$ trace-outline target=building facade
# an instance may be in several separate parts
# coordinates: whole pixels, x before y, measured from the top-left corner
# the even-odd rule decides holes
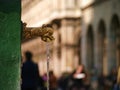
[[[51,45],[52,49],[51,54],[50,67],[55,73],[58,77],[62,72],[66,72],[66,71],[70,72],[76,68],[79,64],[83,64],[88,71],[92,71],[93,69],[97,69],[97,73],[103,73],[107,75],[111,70],[113,68],[117,68],[120,64],[120,11],[119,13],[120,5],[120,1],[118,0],[49,0],[34,0],[34,2],[29,0],[22,0],[22,20],[23,22],[27,22],[27,26],[30,27],[37,27],[42,25],[43,24],[51,24],[55,30],[54,33],[55,40]],[[39,60],[41,72],[43,73],[47,70],[43,70],[46,66],[46,51],[44,48],[43,53],[36,54],[38,55],[42,55],[41,57],[37,58]],[[35,45],[31,46],[35,48]],[[38,46],[41,48],[43,46]],[[23,48],[23,52],[24,50],[26,48]],[[30,43],[28,46],[29,47]]]
[[[87,68],[92,70],[92,69],[96,68],[99,74],[100,73],[109,74],[112,68],[117,68],[120,64],[120,11],[119,13],[120,5],[120,1],[118,0],[81,0],[81,4],[82,16],[82,41],[81,39],[82,47],[82,62]]]
[[[81,16],[79,0],[67,0],[69,1],[63,0],[34,0],[34,2],[29,0],[22,0],[22,21],[27,23],[27,27],[38,27],[42,25],[43,24],[51,24],[55,31],[54,32],[55,41],[50,45],[51,50],[50,57],[51,55],[50,62],[50,69],[52,69],[55,73],[58,77],[59,76],[64,72],[70,72],[77,67],[81,60],[79,59],[81,58],[79,54],[80,54],[80,40],[81,38],[80,33],[81,35],[80,24]],[[46,49],[44,49],[44,51],[42,47],[46,48],[45,42],[41,47],[40,41],[39,39],[35,39],[31,41],[30,41],[28,45],[28,42],[22,44],[22,51],[23,53],[28,50],[34,53],[34,58],[35,60],[39,60],[41,74],[45,73],[46,71],[46,58],[47,60],[46,53]],[[41,50],[44,52],[40,53],[39,51]],[[37,45],[37,49],[32,49],[36,47]],[[38,52],[37,54],[33,52],[37,52]],[[38,48],[39,46],[39,50]]]

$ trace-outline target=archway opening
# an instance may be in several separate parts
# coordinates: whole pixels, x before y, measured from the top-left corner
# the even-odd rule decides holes
[[[112,43],[113,46],[109,49],[111,49],[115,52],[114,53],[113,52],[114,56],[112,56],[116,58],[113,58],[113,66],[109,67],[111,68],[115,68],[119,66],[120,64],[120,23],[119,19],[117,15],[113,15],[112,20],[111,18],[110,32],[112,33],[110,33],[112,41],[111,39]]]
[[[88,26],[87,39],[87,68],[91,70],[94,68],[94,45],[93,40],[94,42],[93,37],[94,39],[93,34],[93,29],[91,25]]]
[[[98,50],[99,54],[99,59],[100,60],[99,63],[100,61],[99,66],[100,73],[107,74],[107,63],[106,50],[106,40],[107,42],[106,35],[106,31],[105,24],[103,20],[100,20],[99,24],[98,25],[98,48],[99,46]]]

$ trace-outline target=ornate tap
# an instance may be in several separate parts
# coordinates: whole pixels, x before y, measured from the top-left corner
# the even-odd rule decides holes
[[[28,28],[26,27],[26,23],[23,23],[23,28],[22,37],[22,41],[28,40],[36,37],[41,37],[42,40],[46,42],[54,41],[52,40],[54,40],[53,33],[53,28],[49,25],[43,25],[42,27],[32,28]],[[50,51],[49,53],[49,44],[47,43],[47,79],[48,77],[47,82],[47,90],[49,90],[49,57],[50,59],[49,55]]]
[[[28,24],[24,23],[23,24],[23,28],[22,37],[22,41],[28,40],[36,37],[41,37],[42,40],[46,42],[49,42],[54,40],[53,33],[54,30],[53,29],[50,25],[46,24],[48,25],[44,25],[41,27],[31,28],[27,28],[26,25]]]

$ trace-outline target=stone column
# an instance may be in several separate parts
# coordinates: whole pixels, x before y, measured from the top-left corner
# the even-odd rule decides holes
[[[67,61],[66,58],[67,60],[66,54],[67,56],[66,49],[67,48],[63,47],[61,49],[61,71],[64,72],[66,71],[66,65]]]
[[[67,21],[63,19],[61,22],[61,26],[60,30],[61,36],[61,72],[65,72],[66,71],[66,67],[67,57],[66,58],[67,54],[67,49],[65,45],[66,45],[67,39],[67,33],[66,29],[67,31],[66,25]]]
[[[82,58],[81,62],[86,68],[87,66],[87,43],[86,30],[85,26],[83,24],[82,28],[81,37],[81,50],[82,54],[81,52],[81,58]]]
[[[21,31],[21,17],[20,6],[21,8],[20,2],[22,1],[18,0],[0,0],[0,90],[20,90],[20,66],[21,54],[20,49],[21,49],[20,45],[21,45],[20,41],[21,41],[20,35]]]

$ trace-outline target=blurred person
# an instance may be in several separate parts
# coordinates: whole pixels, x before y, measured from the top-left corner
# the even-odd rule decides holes
[[[22,82],[21,89],[24,90],[37,90],[39,77],[39,73],[37,64],[35,64],[32,60],[32,53],[28,51],[25,53],[26,61],[23,63],[22,68],[21,76],[22,78]]]
[[[61,76],[58,80],[58,90],[68,90],[67,87],[68,80],[69,74],[68,72],[64,72],[64,74],[63,72]]]
[[[42,78],[44,82],[44,83],[43,86],[44,84],[44,89],[41,90],[47,90],[47,73],[44,73],[42,77]]]
[[[101,71],[101,73],[98,77],[98,87],[99,89],[97,90],[105,90],[106,86],[107,78]]]
[[[92,90],[98,90],[98,78],[96,69],[94,68],[91,73],[91,79],[90,77],[91,85],[90,84],[91,87],[90,86],[91,89]]]
[[[113,68],[108,76],[108,80],[110,83],[109,84],[109,88],[111,88],[111,90],[113,90],[115,83],[116,85],[117,79],[117,69],[115,68]]]
[[[57,80],[56,76],[55,76],[53,71],[50,71],[49,74],[49,78],[50,90],[57,90]]]
[[[114,89],[112,90],[120,90],[120,67],[118,68],[117,81],[115,85],[114,84]]]
[[[81,66],[78,66],[76,70],[75,69],[71,75],[70,75],[68,83],[68,89],[66,90],[89,90],[89,85],[87,79],[87,74],[86,73],[83,65],[79,65]]]
[[[38,90],[44,90],[45,86],[44,88],[44,81],[42,77],[42,76],[39,75],[38,86]]]

